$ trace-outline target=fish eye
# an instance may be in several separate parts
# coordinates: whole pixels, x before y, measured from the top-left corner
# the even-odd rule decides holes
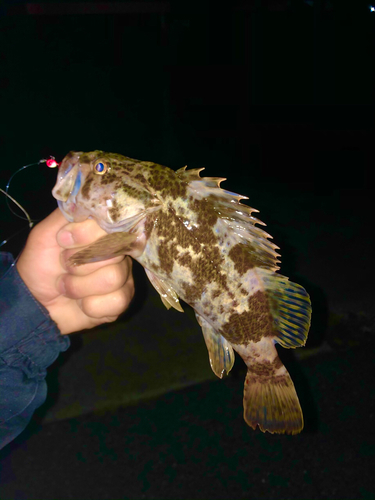
[[[94,172],[99,175],[103,175],[108,169],[108,165],[105,161],[99,160],[97,160],[94,164]]]

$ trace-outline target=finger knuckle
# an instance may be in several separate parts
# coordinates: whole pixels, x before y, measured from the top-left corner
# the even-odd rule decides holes
[[[100,318],[102,314],[101,313],[100,309],[96,300],[94,297],[87,297],[83,300],[82,305],[82,309],[83,311],[88,317],[93,318]]]
[[[123,294],[123,290],[119,290],[118,292],[113,294],[111,298],[111,312],[114,314],[119,314],[125,310],[127,306],[127,299],[124,293]]]
[[[105,287],[109,289],[113,289],[119,286],[119,274],[117,268],[113,266],[108,266],[108,267],[103,273],[103,280]]]
[[[65,286],[65,295],[71,298],[72,298],[76,299],[81,298],[80,290],[76,279],[74,279],[74,276],[68,275],[65,278],[64,282]]]

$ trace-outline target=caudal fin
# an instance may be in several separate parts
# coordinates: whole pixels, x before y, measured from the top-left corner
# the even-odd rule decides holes
[[[261,373],[257,370],[249,369],[246,377],[244,391],[244,418],[247,424],[255,429],[258,424],[260,431],[274,433],[298,434],[303,428],[303,416],[299,401],[292,381],[289,374],[284,367],[285,371],[278,375],[272,376]]]

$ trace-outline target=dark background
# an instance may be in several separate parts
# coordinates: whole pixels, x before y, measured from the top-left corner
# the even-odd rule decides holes
[[[190,310],[184,316],[164,310],[139,267],[135,266],[137,294],[129,313],[116,323],[89,334],[72,336],[72,348],[52,368],[49,377],[50,397],[27,431],[3,452],[0,495],[4,499],[156,498],[375,499],[372,471],[374,466],[374,377],[372,349],[374,331],[373,209],[374,91],[374,16],[367,2],[280,0],[231,2],[161,1],[32,3],[2,2],[0,8],[0,187],[4,189],[10,176],[22,166],[53,154],[59,162],[68,151],[100,149],[177,168],[206,166],[205,175],[228,177],[225,188],[247,195],[282,251],[282,273],[305,286],[313,301],[313,321],[305,355],[281,352],[295,382],[305,414],[306,430],[298,437],[271,436],[252,431],[243,423],[241,394],[244,370],[238,357],[232,377],[218,383],[199,366],[205,348]],[[27,209],[33,219],[40,220],[57,206],[50,193],[57,173],[42,164],[24,170],[13,179],[9,192]],[[4,196],[0,197],[1,241],[13,237],[0,249],[18,254],[27,236],[27,223],[10,214]],[[104,383],[104,369],[118,368],[119,382],[113,383],[114,371]],[[172,377],[184,364],[192,370]],[[104,368],[86,370],[86,362]]]

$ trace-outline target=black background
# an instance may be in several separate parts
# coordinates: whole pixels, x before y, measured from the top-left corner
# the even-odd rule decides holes
[[[0,9],[0,187],[4,188],[10,176],[22,166],[53,154],[59,162],[68,151],[100,149],[177,168],[206,166],[205,175],[228,177],[223,187],[247,195],[283,252],[282,272],[307,287],[313,302],[313,323],[308,346],[319,349],[327,341],[334,352],[309,359],[301,372],[295,367],[296,388],[308,393],[302,400],[308,430],[296,439],[264,435],[248,430],[240,418],[242,376],[221,382],[224,395],[215,383],[208,383],[132,408],[33,427],[9,447],[3,458],[2,498],[262,498],[266,499],[331,498],[375,498],[372,476],[375,448],[371,436],[374,416],[373,359],[369,353],[373,331],[373,250],[374,66],[374,15],[366,2],[279,0],[226,2],[195,1],[55,3],[2,2]],[[9,192],[27,209],[33,219],[40,220],[57,206],[50,192],[57,174],[43,164],[25,169],[13,179]],[[3,195],[1,201],[1,241],[22,230],[0,249],[18,254],[27,235],[27,224],[10,214]],[[81,346],[72,336],[77,351]]]

